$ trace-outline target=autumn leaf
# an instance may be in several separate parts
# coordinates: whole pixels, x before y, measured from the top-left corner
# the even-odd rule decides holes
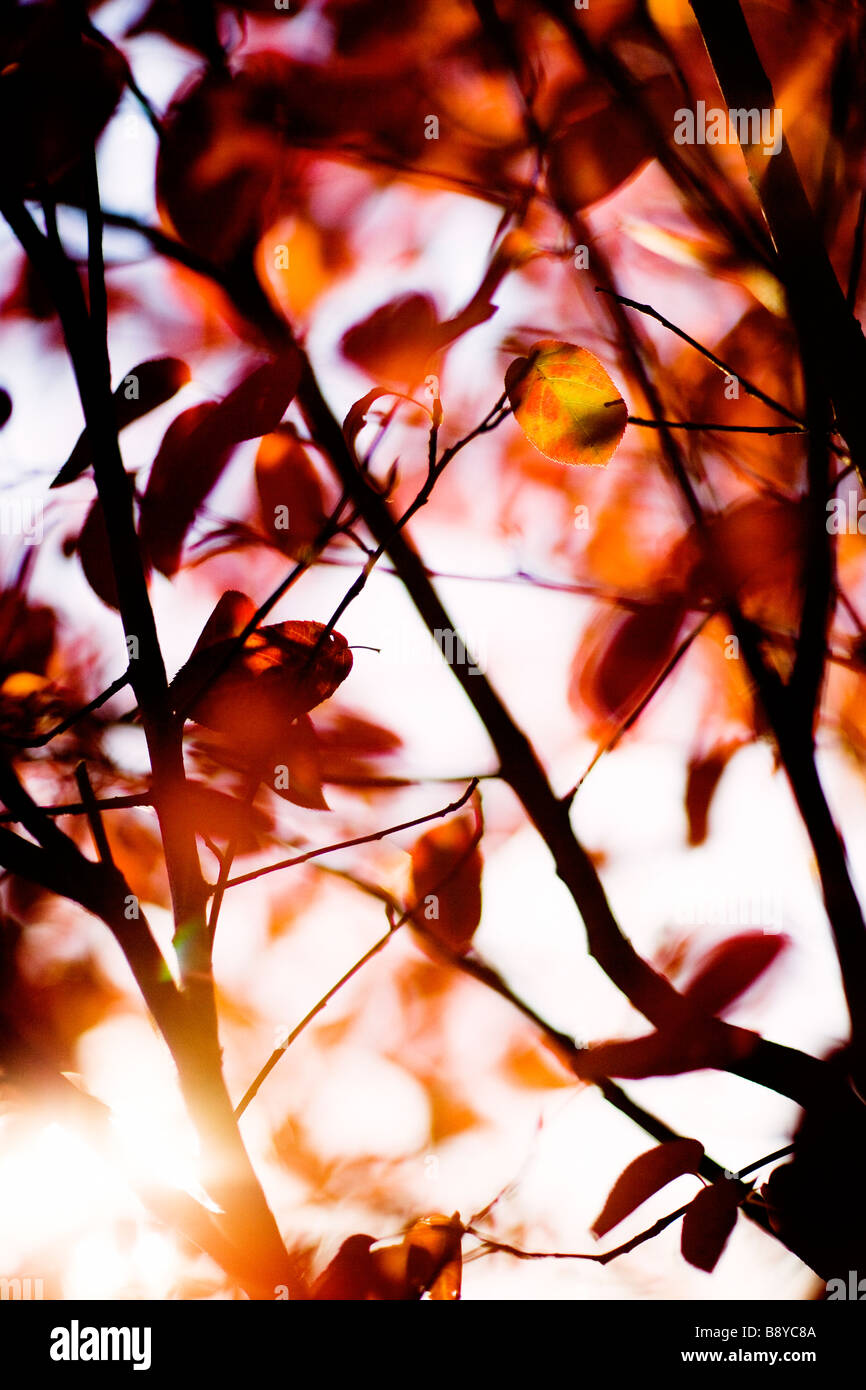
[[[687,609],[684,600],[674,596],[644,606],[631,613],[602,612],[592,621],[583,637],[573,661],[569,697],[572,707],[580,714],[589,713],[600,726],[615,725],[633,713],[659,680],[674,653]]]
[[[740,934],[722,943],[707,954],[684,992],[686,997],[704,1013],[714,1015],[723,1012],[765,971],[787,944],[787,937],[757,930]]]
[[[704,1155],[703,1145],[694,1139],[679,1139],[660,1144],[637,1157],[626,1168],[617,1180],[592,1228],[595,1235],[601,1237],[612,1229],[659,1190],[677,1178],[688,1173],[697,1174]]]
[[[653,1076],[673,1075],[704,1068],[724,1069],[748,1057],[760,1041],[758,1034],[744,1028],[731,1028],[722,1033],[696,1010],[691,1026],[655,1032],[625,1041],[603,1042],[583,1050],[575,1067],[576,1074],[582,1079],[589,1080],[605,1077],[640,1079]]]
[[[305,557],[322,531],[326,521],[322,486],[308,453],[290,426],[281,426],[263,437],[255,462],[255,478],[262,521],[271,543],[295,560]]]
[[[423,379],[429,359],[442,342],[442,333],[435,304],[429,296],[417,292],[399,296],[374,311],[369,317],[350,328],[343,336],[340,346],[345,357],[379,382],[404,388],[411,388]]]
[[[373,1246],[370,1251],[375,1280],[373,1297],[389,1300],[409,1301],[418,1299],[427,1291],[434,1300],[453,1300],[459,1298],[461,1281],[461,1245],[463,1228],[456,1213],[450,1218],[439,1215],[422,1218],[414,1223],[401,1240],[383,1241]]]
[[[172,356],[142,362],[127,373],[113,393],[116,427],[121,430],[169,400],[190,380],[190,369],[184,361]],[[50,485],[53,490],[72,482],[92,463],[89,437],[86,428],[81,434],[69,457]]]
[[[714,1269],[736,1224],[738,1209],[748,1192],[747,1186],[737,1180],[722,1179],[703,1189],[693,1200],[684,1215],[681,1237],[681,1250],[684,1257],[691,1265],[708,1273]]]
[[[259,628],[250,635],[238,651],[236,636],[223,637],[200,646],[202,639],[172,682],[171,693],[175,710],[198,723],[223,734],[256,762],[274,757],[288,764],[288,754],[300,736],[291,726],[302,715],[331,696],[352,669],[352,655],[345,638],[336,632],[326,633],[325,625],[310,621],[291,621]]]
[[[685,808],[688,825],[688,844],[693,847],[703,844],[707,838],[709,809],[716,790],[733,753],[741,746],[739,740],[715,747],[710,753],[692,758],[688,764],[685,799]]]
[[[329,1301],[363,1301],[374,1297],[375,1273],[370,1248],[375,1243],[374,1237],[360,1233],[349,1237],[343,1242],[337,1254],[315,1283],[311,1295],[314,1300]]]
[[[559,463],[602,466],[607,464],[621,441],[627,421],[628,411],[619,391],[598,359],[586,349],[554,340],[544,340],[534,345],[528,357],[515,359],[506,372],[505,385],[516,419],[529,441],[545,456]]]
[[[481,918],[481,880],[483,860],[478,845],[478,826],[473,815],[465,814],[430,830],[419,838],[411,852],[411,891],[416,904],[415,921],[428,933],[453,950],[462,953],[468,949]]]
[[[301,360],[297,349],[291,349],[251,370],[220,402],[205,402],[182,413],[168,428],[152,467],[141,505],[139,532],[144,552],[159,571],[169,577],[178,569],[184,537],[204,501],[217,483],[237,443],[274,432],[292,400],[300,380]]]
[[[576,212],[608,196],[643,167],[654,153],[652,131],[639,112],[633,111],[624,100],[613,100],[580,113],[550,141],[547,159],[547,176],[553,197],[562,206]],[[672,129],[673,108],[677,105],[677,85],[669,74],[660,74],[638,87],[635,94],[658,119],[663,129]]]

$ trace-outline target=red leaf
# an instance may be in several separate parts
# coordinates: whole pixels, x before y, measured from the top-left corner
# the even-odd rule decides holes
[[[462,953],[468,949],[481,917],[481,881],[483,861],[478,844],[478,826],[474,815],[464,814],[427,832],[418,839],[411,852],[412,894],[417,907],[414,915],[418,925],[452,949]]]
[[[290,426],[282,426],[264,437],[256,457],[255,476],[263,525],[272,543],[293,559],[304,558],[321,533],[326,520],[322,487],[317,473],[306,451]]]
[[[688,842],[690,846],[699,846],[706,841],[708,830],[708,816],[711,803],[722,776],[733,754],[741,746],[739,741],[717,747],[707,755],[692,758],[688,764],[685,800],[685,809],[688,822]]]
[[[186,363],[177,358],[167,357],[143,362],[127,373],[113,393],[116,425],[121,430],[170,399],[190,380],[190,370]],[[92,459],[88,434],[86,428],[81,434],[69,457],[49,486],[56,489],[74,480],[92,463]]]
[[[294,621],[262,627],[251,634],[238,652],[232,635],[204,645],[201,640],[170,686],[175,709],[196,722],[225,735],[255,763],[288,763],[288,756],[300,736],[291,729],[296,719],[331,696],[352,669],[352,655],[344,636],[332,632],[319,646],[325,625],[309,621]],[[232,619],[231,611],[226,608],[226,619]]]
[[[703,1013],[713,1015],[721,1013],[758,978],[787,944],[787,937],[780,935],[770,935],[758,930],[740,934],[722,943],[706,955],[684,993]]]
[[[674,651],[687,607],[680,598],[672,598],[627,614],[603,614],[590,625],[574,658],[569,696],[570,702],[579,710],[587,710],[604,723],[618,723],[632,713],[661,676]]]
[[[321,763],[317,734],[312,723],[307,715],[300,715],[280,740],[279,754],[285,765],[288,785],[282,786],[282,778],[274,778],[273,788],[282,798],[302,807],[320,810],[331,810],[322,792],[322,778]]]
[[[697,1173],[704,1154],[703,1144],[694,1139],[679,1139],[661,1144],[639,1156],[628,1165],[617,1180],[592,1228],[596,1236],[603,1236],[650,1197],[673,1180],[688,1173]]]
[[[111,558],[108,533],[100,500],[96,498],[91,505],[81,531],[74,545],[87,580],[93,590],[106,605],[115,609],[119,609],[119,601],[114,570]],[[145,557],[145,570],[149,568]]]
[[[580,1054],[575,1070],[582,1080],[591,1080],[605,1076],[635,1079],[661,1075],[672,1075],[704,1068],[723,1069],[732,1062],[747,1057],[760,1040],[757,1034],[743,1028],[729,1028],[722,1033],[708,1021],[703,1024],[699,1016],[686,1028],[652,1033],[635,1039],[602,1043],[587,1049]]]
[[[684,1216],[681,1239],[681,1250],[685,1259],[695,1267],[709,1273],[713,1270],[737,1221],[738,1208],[748,1192],[748,1187],[737,1180],[722,1179],[701,1190],[690,1204]]]
[[[296,392],[300,377],[302,359],[295,348],[249,373],[220,403],[203,403],[184,412],[170,425],[155,459],[141,506],[139,533],[146,553],[160,572],[170,577],[178,568],[183,539],[204,500],[216,484],[237,443],[274,431]]]
[[[428,295],[417,293],[409,293],[397,297],[377,309],[367,318],[349,329],[341,340],[341,350],[345,357],[380,382],[405,388],[415,385],[424,377],[428,360],[443,340],[435,303]]]
[[[153,464],[145,493],[142,499],[139,522],[139,534],[144,552],[161,573],[171,577],[178,569],[183,539],[200,506],[216,483],[232,452],[233,444],[214,430],[212,426],[217,406],[213,402],[196,405],[180,414],[168,428]]]
[[[574,213],[606,197],[640,169],[654,154],[653,136],[642,116],[631,111],[624,101],[611,101],[596,109],[577,114],[577,118],[551,141],[548,151],[548,180],[554,199]],[[658,116],[664,129],[673,130],[672,117],[677,90],[674,80],[666,73],[648,80],[637,93]]]
[[[302,365],[301,355],[296,348],[290,348],[274,359],[255,368],[218,404],[215,428],[220,432],[225,432],[233,443],[262,436],[275,430],[296,393],[300,380]]]

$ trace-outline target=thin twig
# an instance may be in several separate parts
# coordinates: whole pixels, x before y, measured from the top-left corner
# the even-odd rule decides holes
[[[480,778],[475,776],[459,798],[441,809],[383,829],[337,843],[311,850],[299,855],[227,880],[224,887],[231,888],[254,880],[274,872],[308,862],[321,856],[383,839],[389,836],[450,814],[464,806],[473,794],[479,783]]]
[[[109,864],[114,864],[113,858],[104,823],[94,794],[85,763],[81,761],[75,769],[76,780],[91,832],[100,861]]]

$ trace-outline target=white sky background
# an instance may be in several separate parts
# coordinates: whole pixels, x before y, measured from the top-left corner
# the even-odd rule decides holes
[[[428,1120],[426,1094],[407,1070],[380,1057],[381,1030],[396,1005],[389,962],[416,949],[404,939],[393,943],[321,1017],[330,1024],[363,1001],[370,1044],[324,1052],[311,1029],[267,1082],[242,1124],[284,1228],[338,1241],[353,1230],[392,1234],[362,1203],[310,1204],[297,1181],[268,1154],[269,1127],[295,1105],[322,1151],[394,1158],[400,1198],[420,1214],[479,1208],[528,1163],[517,1192],[499,1207],[497,1232],[530,1248],[593,1250],[588,1228],[622,1167],[652,1142],[590,1089],[519,1092],[496,1074],[497,1055],[516,1027],[509,1008],[470,983],[458,990],[442,1021],[445,1044],[465,1056],[487,1123],[441,1146],[437,1170],[422,1160]],[[601,874],[614,909],[638,950],[651,956],[677,922],[691,921],[695,954],[727,934],[713,915],[739,917],[743,902],[768,905],[792,945],[729,1017],[810,1052],[829,1048],[842,1037],[846,1018],[810,852],[787,788],[764,744],[740,752],[726,773],[713,806],[709,841],[696,851],[685,848],[684,763],[699,685],[691,656],[641,721],[639,732],[596,768],[577,798],[574,825],[587,846],[608,856]],[[484,915],[476,946],[552,1025],[588,1041],[637,1031],[634,1013],[587,956],[579,918],[536,835],[529,828],[485,842]],[[336,354],[343,330],[406,288],[428,291],[449,312],[468,300],[477,285],[497,219],[496,209],[442,192],[423,200],[423,253],[411,259],[395,242],[393,228],[421,225],[420,199],[395,185],[370,210],[360,265],[315,307],[307,344],[337,415],[370,386]],[[228,1025],[224,1037],[232,1091],[238,1095],[273,1045],[273,1027],[293,1024],[385,927],[377,906],[334,882],[258,969],[268,897],[277,885],[228,894],[220,922],[216,972],[274,1025],[253,1035]],[[594,751],[566,705],[568,666],[592,605],[580,598],[523,587],[451,581],[438,586],[460,629],[484,637],[487,671],[538,748],[559,791],[572,784]],[[444,663],[405,658],[424,639],[397,580],[379,574],[339,624],[349,641],[383,646],[382,657],[358,651],[344,703],[399,731],[407,743],[397,771],[432,775],[473,773],[493,766],[486,737]],[[467,1265],[463,1293],[470,1298],[801,1298],[816,1282],[801,1264],[742,1218],[713,1277],[689,1268],[679,1256],[679,1225],[606,1269],[580,1262],[521,1263],[499,1255]],[[33,1240],[46,1190],[53,1193],[73,1251],[64,1286],[67,1296],[113,1296],[129,1276],[113,1233],[98,1226],[106,1188],[61,1145],[44,1142],[24,1178],[20,1154],[0,1155],[0,1190],[22,1197],[0,1222],[0,1268],[39,1256]],[[47,484],[73,444],[82,419],[64,357],[40,348],[40,328],[13,320],[5,327],[2,380],[15,401],[12,419],[0,436],[0,483],[31,494]],[[734,1170],[787,1142],[795,1108],[774,1094],[714,1072],[623,1085],[635,1098]],[[81,1072],[87,1084],[144,1130],[174,1121],[175,1103],[153,1079],[166,1065],[143,1024],[113,1019],[82,1039]],[[124,669],[119,620],[93,598],[75,562],[58,559],[57,538],[77,529],[93,493],[81,482],[50,503],[36,584],[87,630],[107,680]],[[412,530],[429,565],[448,571],[494,575],[534,562],[514,539],[476,529],[470,510],[443,523],[419,518]],[[151,132],[129,99],[101,145],[101,175],[105,205],[153,219]],[[170,585],[156,577],[153,598],[170,674],[185,660],[214,599],[195,570]],[[454,347],[441,381],[447,421],[449,385],[460,392],[478,360],[492,361],[506,329],[526,316],[526,304],[509,281],[497,297],[501,313]],[[180,409],[223,389],[239,362],[213,358],[179,398],[123,434],[127,466],[152,457],[168,423]],[[161,111],[196,61],[163,42],[143,38],[125,46],[139,81]],[[830,748],[821,766],[862,882],[866,813],[861,782]],[[308,575],[275,616],[326,618],[346,588],[349,571],[327,568]],[[176,345],[125,314],[111,328],[114,376]],[[650,169],[592,215],[597,234],[616,234],[620,217],[641,215],[659,191],[658,175]],[[456,459],[453,486],[470,498],[492,478],[489,464],[512,421]],[[160,1236],[137,1235],[138,1295],[158,1296],[171,1261]],[[168,319],[184,316],[163,270],[144,265],[113,274],[113,283],[146,289]],[[683,1178],[647,1204],[607,1240],[617,1244],[689,1198],[697,1183]],[[388,804],[387,820],[450,801],[452,788],[431,786]],[[359,834],[383,824],[383,809],[334,794],[330,799]],[[485,811],[494,832],[516,818],[508,789],[484,783]],[[229,514],[253,451],[242,451],[209,505]],[[640,256],[623,264],[630,296],[653,301],[652,261]],[[696,274],[689,270],[679,300],[665,288],[664,312],[689,331]],[[321,844],[331,838],[328,817],[290,813],[289,821]],[[745,307],[742,293],[719,290],[720,333]],[[116,2],[96,17],[114,35],[135,6]],[[8,236],[1,237],[0,272],[8,284],[19,262]],[[119,1188],[111,1190],[111,1210],[134,1215],[138,1208]],[[236,561],[239,588],[250,562]],[[480,417],[495,394],[478,399]]]

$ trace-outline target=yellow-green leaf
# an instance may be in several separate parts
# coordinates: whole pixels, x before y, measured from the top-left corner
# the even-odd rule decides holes
[[[607,464],[621,441],[627,421],[628,411],[619,391],[598,359],[586,349],[554,340],[544,340],[534,345],[528,357],[515,359],[506,372],[505,385],[516,419],[529,441],[545,456],[559,463],[603,466]]]

